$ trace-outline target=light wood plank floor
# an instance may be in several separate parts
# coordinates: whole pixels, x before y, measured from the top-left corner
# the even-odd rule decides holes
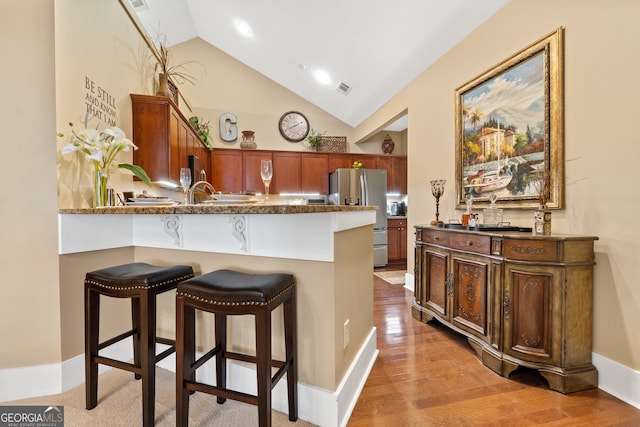
[[[519,426],[640,426],[640,410],[624,403],[601,390],[597,389],[565,395],[548,389],[544,379],[534,371],[513,372],[511,380],[503,378],[482,365],[464,338],[436,323],[424,324],[412,318],[410,308],[413,295],[400,285],[391,285],[374,276],[374,322],[377,327],[377,340],[380,353],[350,419],[348,426]]]

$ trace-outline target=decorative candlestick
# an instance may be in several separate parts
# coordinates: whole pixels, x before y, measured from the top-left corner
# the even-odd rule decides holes
[[[443,222],[439,220],[439,198],[443,195],[444,191],[444,186],[447,180],[441,179],[437,180],[430,180],[432,191],[432,193],[436,200],[436,214],[435,212],[436,220],[431,221],[431,225],[443,224]]]

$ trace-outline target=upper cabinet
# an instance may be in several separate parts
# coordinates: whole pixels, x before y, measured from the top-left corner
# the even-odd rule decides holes
[[[211,155],[211,168],[212,172],[211,183],[217,191],[238,193],[243,191],[243,152],[239,150],[218,149],[214,149]]]
[[[139,147],[134,151],[133,158],[134,163],[142,167],[153,181],[170,181],[178,184],[180,168],[185,167],[190,167],[189,156],[193,156],[192,160],[194,181],[199,180],[201,176],[211,179],[211,167],[210,154],[191,125],[170,98],[164,97],[131,94],[132,106],[132,112],[133,142]]]
[[[329,190],[328,178],[329,170],[329,156],[321,153],[301,153],[301,176],[300,187],[301,191],[313,193],[327,194]]]
[[[260,175],[260,159],[272,159],[274,172],[270,190],[271,194],[288,193],[310,193],[329,194],[329,174],[340,168],[351,168],[354,161],[362,162],[365,168],[378,168],[387,169],[388,191],[406,194],[406,170],[407,160],[406,156],[373,155],[369,154],[301,152],[258,150],[216,149],[211,154],[212,185],[219,191],[230,192],[263,192],[264,188]]]
[[[392,193],[407,194],[407,156],[386,156],[377,156],[377,168],[387,170],[387,191]]]

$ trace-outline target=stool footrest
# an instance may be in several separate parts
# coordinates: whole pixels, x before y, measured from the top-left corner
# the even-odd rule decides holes
[[[162,360],[176,351],[175,346],[171,346],[156,356],[155,361],[156,363]]]
[[[226,352],[225,355],[226,358],[236,360],[252,363],[258,362],[256,356],[252,356],[250,355],[232,352]],[[272,366],[277,367],[281,367],[285,362],[277,360],[272,360]]]
[[[249,404],[257,405],[258,401],[257,396],[228,389],[214,386],[207,384],[200,383],[189,381],[185,381],[185,389],[202,392],[223,398],[227,398]]]
[[[275,385],[279,381],[289,368],[291,364],[291,361],[287,361],[289,362],[282,363],[279,369],[278,370],[272,378],[272,389]]]
[[[98,344],[98,350],[104,349],[105,348],[124,339],[137,333],[136,328],[131,330],[123,333],[110,339],[105,341],[102,343]]]
[[[121,361],[114,359],[102,356],[94,356],[93,358],[96,363],[106,365],[128,371],[136,374],[141,375],[141,368],[137,366],[130,363]]]
[[[221,351],[221,347],[214,347],[213,349],[206,353],[197,360],[191,365],[192,369],[197,369]]]

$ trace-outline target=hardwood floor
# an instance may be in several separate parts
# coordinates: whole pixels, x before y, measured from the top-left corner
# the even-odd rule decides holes
[[[565,395],[548,389],[544,380],[536,371],[521,370],[514,372],[511,380],[501,377],[482,365],[464,338],[436,323],[424,324],[412,318],[409,308],[414,295],[399,285],[391,285],[374,276],[374,321],[377,327],[377,340],[380,353],[351,416],[348,426],[524,426],[540,425],[555,426],[640,426],[640,411],[601,390],[597,389]]]

